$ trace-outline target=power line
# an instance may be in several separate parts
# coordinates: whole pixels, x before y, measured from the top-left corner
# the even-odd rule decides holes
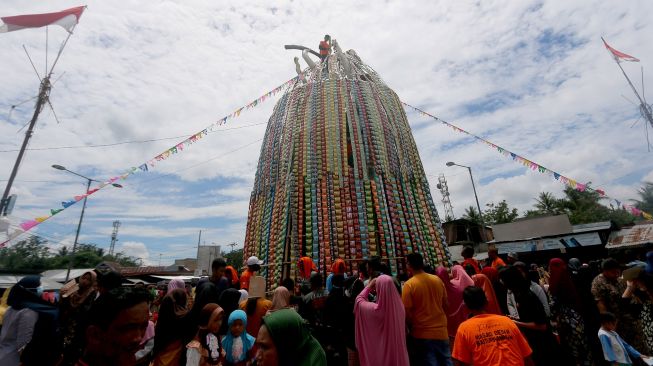
[[[26,150],[33,151],[55,150],[70,149],[93,148],[98,148],[115,146],[129,144],[133,144],[154,142],[174,139],[185,138],[193,135],[180,135],[178,136],[167,137],[155,139],[139,140],[132,140],[105,144],[85,145],[58,146],[54,147],[27,148]],[[260,125],[267,124],[267,122],[258,123],[221,129],[217,131],[213,131],[209,133],[214,133],[229,130],[233,130],[251,127]],[[11,149],[7,150],[0,150],[0,153],[13,152],[19,151],[19,149]]]

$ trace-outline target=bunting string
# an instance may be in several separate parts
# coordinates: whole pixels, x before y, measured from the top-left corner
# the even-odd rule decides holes
[[[588,191],[593,191],[597,193],[602,197],[608,198],[604,190],[597,188],[593,188],[545,167],[535,162],[525,158],[501,146],[497,145],[492,142],[452,124],[418,108],[404,102],[400,102],[405,106],[413,110],[422,116],[429,117],[452,129],[456,132],[464,134],[488,146],[497,151],[504,156],[510,158],[514,161],[532,170],[552,177],[563,184],[581,192]],[[653,219],[653,215],[637,208],[631,205],[624,204],[622,205],[620,201],[616,200],[617,206],[629,212],[634,216],[638,217],[642,217],[647,220]]]
[[[8,235],[7,239],[0,244],[0,248],[5,247],[10,241],[15,239],[21,235],[53,217],[78,202],[119,180],[125,180],[131,175],[140,172],[146,172],[152,169],[160,162],[182,152],[211,132],[231,120],[239,117],[242,112],[251,109],[255,107],[281,92],[292,85],[300,79],[298,75],[264,94],[247,104],[235,110],[230,114],[213,122],[205,128],[191,135],[187,138],[162,152],[151,159],[135,167],[130,168],[120,175],[112,177],[83,194],[74,196],[72,199],[61,202],[61,207],[49,209],[49,213],[20,223],[18,228]]]

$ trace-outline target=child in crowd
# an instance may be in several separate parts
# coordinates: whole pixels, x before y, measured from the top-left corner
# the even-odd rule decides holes
[[[223,309],[214,303],[209,303],[202,308],[199,318],[199,329],[194,339],[186,346],[187,350],[187,366],[221,365],[225,355],[221,345],[219,337],[217,335],[222,324],[224,313]]]
[[[610,365],[633,365],[633,359],[641,358],[648,364],[650,364],[648,358],[640,353],[621,338],[616,331],[617,323],[616,315],[608,312],[600,314],[601,327],[599,330],[598,334],[602,347],[604,355],[606,361],[610,362]]]
[[[254,356],[253,348],[255,342],[255,338],[247,333],[246,329],[247,323],[247,314],[242,310],[234,310],[228,318],[228,333],[223,337],[222,342],[225,352],[225,365],[230,366],[249,366]]]

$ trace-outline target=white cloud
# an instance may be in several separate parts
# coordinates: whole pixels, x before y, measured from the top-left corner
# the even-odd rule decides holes
[[[143,265],[157,265],[150,258],[150,253],[146,245],[142,242],[131,241],[127,241],[116,246],[116,252],[121,252],[126,255],[131,256],[138,259],[142,259]]]
[[[151,139],[192,134],[294,76],[293,52],[283,50],[283,44],[300,44],[315,47],[325,32],[333,35],[344,49],[352,48],[396,91],[400,98],[578,181],[591,181],[619,200],[633,198],[640,181],[653,179],[653,164],[646,150],[643,124],[628,128],[637,117],[637,110],[619,95],[631,96],[631,92],[600,41],[602,34],[616,48],[639,57],[647,70],[653,59],[653,47],[646,41],[653,30],[648,18],[653,4],[643,0],[616,4],[591,1],[558,1],[435,2],[409,1],[354,3],[342,0],[324,4],[294,1],[233,3],[165,1],[154,6],[133,0],[119,3],[91,1],[57,67],[57,77],[66,72],[50,94],[61,124],[57,124],[46,107],[29,147],[65,146]],[[122,220],[121,241],[143,243],[151,252],[192,257],[198,229],[207,230],[215,241],[243,243],[249,199],[265,125],[228,129],[267,121],[275,102],[270,99],[174,157],[157,165],[153,172],[136,175],[123,182],[124,189],[105,189],[90,197],[80,237],[107,245],[112,220]],[[488,148],[425,118],[408,113],[425,169],[431,180],[434,199],[440,200],[434,185],[438,173],[446,173],[456,215],[475,202],[466,170],[443,166],[447,160],[472,167],[481,204],[504,199],[521,210],[529,209],[540,190],[561,194],[563,186],[544,175],[527,170]],[[175,139],[98,148],[28,151],[12,191],[20,196],[11,223],[42,215],[84,190],[84,181],[49,167],[54,163],[96,178],[109,178],[147,160],[176,143]],[[24,134],[16,132],[31,116],[32,102],[17,107],[10,122],[5,119],[9,107],[34,95],[39,85],[21,47],[25,44],[41,73],[44,59],[44,30],[24,30],[1,35],[2,56],[0,85],[0,150],[17,149]],[[81,207],[79,203],[41,225],[35,232],[63,241],[74,234]],[[65,9],[77,4],[66,0],[43,2],[6,1],[0,15],[12,15]],[[7,178],[17,152],[0,153],[0,179]],[[65,31],[52,26],[49,33],[51,60],[56,43],[64,39]],[[623,64],[639,87],[639,64]]]

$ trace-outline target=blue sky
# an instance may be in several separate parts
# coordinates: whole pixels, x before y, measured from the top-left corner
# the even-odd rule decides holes
[[[145,3],[133,0],[116,3],[91,1],[56,70],[64,74],[50,95],[61,124],[57,123],[47,108],[41,116],[30,148],[107,144],[165,138],[193,134],[294,76],[293,52],[283,50],[283,44],[300,44],[315,47],[326,32],[334,36],[345,50],[354,49],[397,93],[401,99],[549,168],[582,182],[590,181],[621,201],[633,198],[640,182],[653,179],[653,160],[646,149],[643,123],[631,127],[638,110],[620,95],[635,99],[600,40],[603,35],[613,47],[642,59],[641,64],[623,64],[639,86],[639,66],[648,70],[653,58],[653,49],[646,40],[653,31],[647,16],[653,9],[651,2],[541,1],[428,2],[414,1],[363,2],[333,1],[328,4],[289,1],[265,2],[159,1]],[[278,97],[257,106],[149,172],[135,175],[122,182],[124,189],[105,189],[90,197],[80,240],[108,247],[113,220],[121,220],[118,248],[151,264],[194,256],[199,229],[206,243],[243,245],[248,204],[265,125]],[[522,211],[531,207],[538,192],[547,191],[560,195],[564,186],[546,176],[529,170],[485,146],[424,117],[407,112],[435,200],[441,197],[435,186],[438,173],[446,174],[456,215],[475,202],[466,169],[444,166],[448,160],[472,167],[481,204],[505,200]],[[106,147],[28,151],[12,191],[20,196],[11,223],[38,216],[84,190],[84,181],[49,167],[56,163],[93,178],[105,179],[146,161],[178,142],[174,139]],[[45,30],[33,29],[0,35],[2,53],[0,82],[0,150],[17,149],[24,134],[16,132],[32,114],[32,102],[22,105],[7,119],[9,107],[35,95],[39,84],[21,46],[25,44],[40,71],[44,66]],[[33,231],[50,240],[52,249],[72,243],[81,205],[75,205]],[[80,5],[71,1],[6,1],[1,16],[54,11]],[[0,186],[5,183],[17,152],[0,152]],[[60,28],[50,28],[50,58],[66,34]]]

